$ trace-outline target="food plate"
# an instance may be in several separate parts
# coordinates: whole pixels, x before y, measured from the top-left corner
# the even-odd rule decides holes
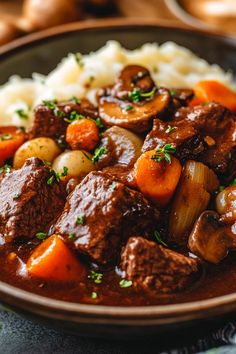
[[[5,83],[12,74],[18,74],[24,77],[29,77],[32,72],[48,73],[68,52],[75,52],[88,53],[98,49],[111,39],[115,39],[128,49],[134,49],[147,42],[155,42],[162,43],[170,40],[188,48],[211,63],[217,63],[226,70],[232,69],[236,73],[236,39],[203,33],[170,26],[166,24],[160,25],[153,23],[137,23],[130,21],[118,21],[104,22],[81,24],[73,24],[54,29],[22,39],[0,50],[1,58],[0,68],[1,72],[1,83]],[[163,334],[188,328],[201,324],[202,331],[209,326],[215,325],[229,315],[233,315],[236,309],[236,293],[211,299],[174,305],[156,306],[123,307],[119,306],[88,305],[55,300],[33,294],[4,283],[0,281],[0,300],[23,314],[52,325],[63,328],[78,334],[98,336],[110,336],[118,338],[124,338],[140,336],[151,336],[155,333]]]

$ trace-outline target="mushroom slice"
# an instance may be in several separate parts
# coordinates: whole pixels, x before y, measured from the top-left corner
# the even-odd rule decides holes
[[[99,101],[99,115],[104,123],[109,126],[116,125],[125,128],[129,129],[135,132],[142,132],[146,131],[151,128],[152,120],[158,116],[162,115],[167,110],[171,100],[171,97],[168,90],[160,88],[153,95],[150,99],[146,99],[136,103],[124,101],[118,99],[112,96],[105,97],[101,97]]]
[[[151,91],[155,86],[155,84],[151,77],[150,72],[144,67],[137,65],[127,65],[121,72],[119,76],[115,85],[114,84],[112,95],[116,96],[118,98],[125,99],[123,98],[128,98],[129,92],[133,91],[134,87],[138,89],[143,93]]]
[[[192,252],[201,258],[209,262],[214,263],[219,263],[222,259],[226,257],[230,249],[231,250],[236,249],[236,224],[229,226],[228,224],[227,226],[220,222],[219,216],[216,212],[212,211],[204,211],[200,216],[196,222],[190,235],[188,243],[188,246],[191,251]]]

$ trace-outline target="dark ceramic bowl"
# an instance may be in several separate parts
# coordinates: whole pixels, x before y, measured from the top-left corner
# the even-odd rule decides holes
[[[196,326],[203,331],[225,319],[236,314],[236,294],[229,295],[202,301],[176,305],[137,307],[114,307],[108,306],[86,305],[55,300],[36,295],[16,288],[0,281],[0,300],[23,314],[48,324],[66,329],[80,335],[103,336],[107,338],[128,338],[133,337],[138,339],[144,336],[149,336],[162,338],[169,335],[171,331],[179,332],[184,330],[186,341],[189,330],[193,333],[193,327]],[[161,43],[170,40],[189,48],[212,63],[219,63],[225,70],[232,69],[236,74],[236,39],[177,28],[165,24],[160,26],[150,22],[138,24],[133,21],[126,22],[118,20],[118,21],[68,25],[56,29],[52,29],[40,34],[36,34],[0,49],[0,80],[2,84],[13,74],[18,74],[24,77],[29,77],[34,71],[46,74],[55,67],[59,60],[69,52],[78,51],[85,53],[95,50],[104,45],[107,40],[114,39],[119,41],[127,48],[134,49],[146,42],[157,42]]]

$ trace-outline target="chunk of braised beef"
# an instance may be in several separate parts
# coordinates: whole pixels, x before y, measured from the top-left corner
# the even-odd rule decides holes
[[[177,150],[175,154],[183,161],[187,159],[194,159],[202,162],[214,170],[220,178],[227,179],[229,175],[231,180],[236,174],[236,165],[235,161],[236,151],[236,118],[231,112],[221,105],[213,102],[207,105],[201,105],[193,107],[182,107],[176,111],[171,121],[166,123],[159,120],[155,121],[152,131],[147,136],[144,143],[143,151],[154,149],[157,147],[161,147],[168,143],[174,144]]]
[[[28,138],[31,139],[38,137],[50,137],[54,139],[60,139],[64,142],[66,131],[68,124],[68,118],[70,118],[70,114],[73,112],[83,115],[87,117],[96,118],[98,117],[96,109],[88,100],[84,99],[79,103],[69,101],[56,104],[53,103],[51,106],[46,104],[41,104],[35,107],[34,114],[34,122],[32,127],[28,132]]]
[[[200,266],[199,261],[195,258],[191,258],[163,247],[154,242],[148,240],[142,237],[138,236],[129,239],[121,254],[121,268],[125,273],[125,278],[132,281],[133,286],[139,291],[144,292],[150,296],[156,296],[161,294],[172,293],[182,290],[193,282],[197,277]]]
[[[51,174],[50,170],[39,158],[29,158],[25,163],[21,169],[6,172],[0,182],[0,233],[8,243],[16,238],[30,238],[34,237],[36,233],[40,231],[44,232],[59,215],[63,209],[65,202],[65,193],[61,186],[57,183],[48,184]]]
[[[162,147],[167,144],[173,144],[176,148],[176,157],[180,159],[183,163],[189,159],[196,159],[200,155],[206,150],[206,144],[203,139],[198,132],[194,125],[190,123],[186,123],[184,119],[176,122],[170,121],[171,122],[166,122],[156,119],[154,121],[153,128],[150,132],[146,137],[142,150],[143,152],[154,149]]]
[[[113,178],[101,172],[90,172],[84,179],[74,190],[69,196],[64,211],[57,221],[55,227],[55,231],[60,234],[78,251],[88,256],[97,263],[104,264],[115,259],[119,254],[121,246],[129,236],[142,230],[143,234],[146,236],[153,231],[159,218],[159,212],[144,198],[142,194],[130,189],[123,184],[118,182]]]
[[[191,108],[182,108],[177,111],[174,117],[175,122],[184,118],[187,122],[191,122],[201,135],[207,145],[206,151],[199,157],[199,161],[203,162],[215,171],[220,177],[224,178],[230,175],[232,179],[236,174],[236,164],[235,160],[236,150],[236,119],[235,115],[223,106],[217,103],[211,102],[210,104],[203,106],[198,106]]]

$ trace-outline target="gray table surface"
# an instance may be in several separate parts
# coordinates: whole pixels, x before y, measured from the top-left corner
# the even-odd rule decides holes
[[[205,338],[200,338],[188,347],[184,347],[165,352],[159,350],[158,346],[158,342],[145,341],[136,343],[135,341],[110,341],[102,339],[84,338],[79,337],[42,326],[25,319],[10,311],[2,309],[0,312],[0,354],[73,354],[75,353],[84,354],[150,354],[155,353],[188,354],[204,352],[211,354],[236,354],[236,321],[228,323],[227,325]],[[183,346],[184,344],[184,332],[183,334]]]

